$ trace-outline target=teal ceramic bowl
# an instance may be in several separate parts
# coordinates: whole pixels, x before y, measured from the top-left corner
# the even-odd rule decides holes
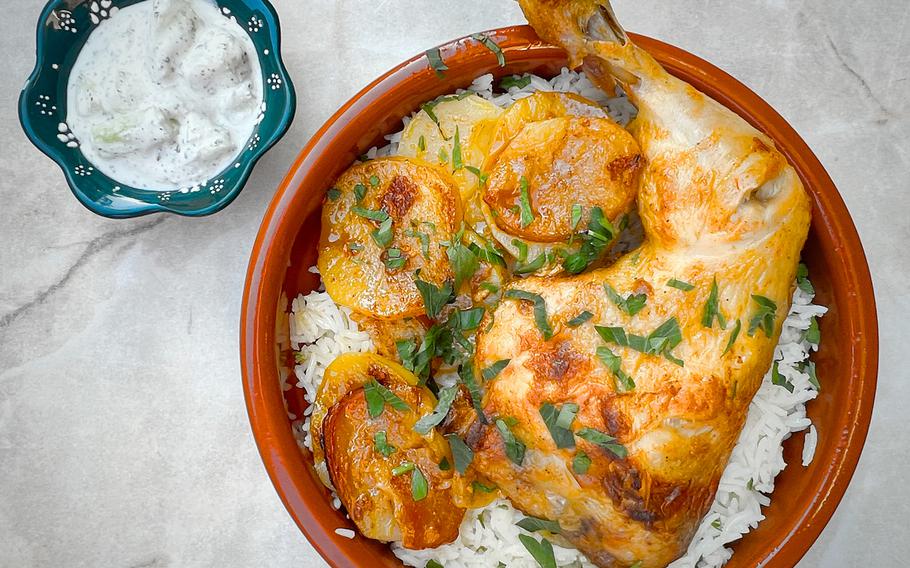
[[[19,99],[19,115],[24,131],[34,144],[61,167],[72,191],[82,204],[97,214],[113,218],[128,218],[159,212],[169,212],[187,216],[201,216],[214,213],[226,207],[241,191],[259,158],[285,134],[294,116],[296,105],[294,88],[280,56],[280,28],[277,13],[267,0],[215,0],[225,17],[234,18],[251,37],[261,64],[264,102],[261,120],[241,153],[226,170],[200,186],[165,192],[138,189],[119,182],[98,171],[83,155],[66,122],[67,86],[70,71],[82,47],[93,30],[118,9],[146,0],[51,0],[41,13],[37,31],[37,60],[35,68],[25,85]]]

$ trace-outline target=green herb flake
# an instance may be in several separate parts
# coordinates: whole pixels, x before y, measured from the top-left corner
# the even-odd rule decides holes
[[[579,204],[575,203],[577,204],[573,204],[571,211],[571,226],[573,231],[576,230],[581,220],[583,213],[583,207]]]
[[[397,270],[403,268],[407,261],[407,257],[403,255],[400,249],[396,248],[389,248],[386,253],[385,266],[390,270]]]
[[[520,534],[519,539],[523,545],[541,568],[557,568],[554,552],[552,545],[547,539],[543,538],[539,541],[528,535]]]
[[[404,235],[408,237],[416,238],[420,241],[421,252],[424,258],[429,258],[429,245],[430,243],[428,234],[415,228],[413,228],[404,230]]]
[[[368,407],[368,411],[371,418],[376,418],[382,414],[385,405],[389,405],[394,409],[402,412],[411,411],[411,408],[401,399],[385,386],[374,379],[365,384],[363,388]]]
[[[503,91],[507,91],[511,88],[514,87],[518,89],[522,89],[526,87],[531,83],[531,79],[530,75],[519,76],[517,75],[505,76],[500,82],[499,86]]]
[[[720,328],[725,330],[726,326],[726,321],[719,308],[719,292],[716,277],[714,277],[708,298],[703,308],[702,321],[702,326],[706,328],[711,328],[715,319],[717,320]]]
[[[482,408],[483,392],[476,379],[473,368],[473,362],[469,362],[461,366],[459,370],[459,377],[467,389],[471,399],[472,405],[476,412],[481,423],[487,424],[488,422]]]
[[[460,290],[463,283],[469,282],[475,273],[479,266],[479,259],[475,253],[461,242],[461,232],[453,240],[450,246],[445,250],[455,278],[455,291]]]
[[[448,163],[449,159],[448,154],[445,148],[440,148],[437,154],[438,161],[441,163]]]
[[[808,267],[802,262],[798,264],[797,273],[797,286],[803,291],[808,294],[813,295],[815,294],[815,290],[808,276]]]
[[[392,475],[396,477],[403,475],[410,472],[414,470],[416,466],[410,462],[404,462],[392,469]]]
[[[621,444],[614,437],[610,436],[605,433],[593,428],[584,428],[574,433],[579,437],[591,443],[606,449],[619,459],[625,459],[628,454],[627,449]]]
[[[673,356],[671,352],[682,340],[682,336],[677,319],[672,317],[659,326],[646,337],[633,334],[627,334],[622,327],[613,327],[595,326],[595,329],[605,342],[627,347],[645,354],[659,355],[680,366],[684,366],[684,362]]]
[[[445,455],[440,461],[438,464],[440,471],[448,471],[452,469],[452,467],[447,457]]]
[[[605,283],[604,287],[608,297],[620,310],[626,313],[630,316],[633,316],[640,312],[645,306],[647,301],[647,294],[631,294],[626,297],[622,297],[609,283]]]
[[[390,245],[394,237],[392,228],[393,226],[393,219],[388,215],[381,223],[379,227],[371,232],[371,236],[375,243],[381,248],[385,248]]]
[[[426,435],[445,419],[460,388],[456,385],[451,387],[445,388],[439,391],[438,401],[434,409],[431,413],[421,417],[413,427],[414,431],[422,435]]]
[[[415,466],[414,470],[412,471],[411,484],[411,489],[412,499],[416,502],[420,501],[426,498],[428,494],[428,483],[426,478],[420,469]]]
[[[448,434],[445,437],[449,444],[453,456],[455,469],[460,475],[464,475],[474,458],[474,453],[470,447],[460,438],[455,434]]]
[[[569,255],[564,259],[563,266],[566,271],[571,274],[580,274],[599,258],[616,236],[617,231],[610,221],[605,218],[603,211],[600,207],[592,207],[590,211],[590,217],[586,231],[577,236],[581,242],[578,251]]]
[[[639,560],[630,566],[630,568],[642,568],[643,564],[643,561]]]
[[[497,43],[488,36],[484,34],[472,34],[471,38],[479,42],[492,52],[495,54],[499,66],[505,68],[506,62],[504,53]]]
[[[595,316],[589,311],[585,310],[579,314],[568,321],[567,324],[570,327],[574,328],[578,327],[591,320]]]
[[[741,330],[742,325],[741,320],[737,319],[732,330],[729,338],[725,348],[722,354],[725,354],[731,350]]]
[[[438,47],[425,52],[427,58],[430,66],[434,71],[438,77],[442,78],[444,75],[444,71],[448,70],[448,68],[443,61],[440,50]]]
[[[497,489],[497,485],[486,485],[477,481],[472,481],[472,489],[475,493],[479,491],[486,493],[491,493]]]
[[[388,443],[387,438],[387,434],[385,431],[381,431],[374,434],[374,449],[379,453],[385,457],[388,457],[396,452],[396,447]]]
[[[336,201],[341,197],[341,192],[337,187],[333,187],[327,190],[327,198],[331,201]]]
[[[454,289],[452,280],[447,281],[440,287],[416,277],[415,284],[423,300],[426,315],[432,319],[436,319],[445,305],[454,299]]]
[[[578,405],[573,403],[564,403],[561,409],[548,402],[540,406],[539,412],[557,448],[562,449],[575,447],[574,437],[570,427],[579,409]]]
[[[390,219],[390,216],[385,211],[379,210],[372,210],[357,206],[353,206],[351,211],[361,217],[378,222],[383,222]]]
[[[462,156],[462,151],[459,128],[457,125],[454,139],[454,143],[452,153],[453,167],[454,171],[462,170],[464,166]]]
[[[497,377],[506,366],[510,363],[511,359],[505,359],[497,361],[488,367],[482,370],[482,376],[484,381],[488,381],[492,380]]]
[[[790,392],[794,392],[794,385],[785,377],[779,372],[779,361],[774,361],[771,371],[771,381],[774,385],[783,387]]]
[[[551,339],[553,335],[553,330],[548,321],[545,302],[541,295],[521,290],[514,289],[505,291],[504,296],[509,299],[532,302],[535,322],[545,341]]]
[[[488,174],[483,173],[478,167],[466,165],[464,168],[473,174],[478,178],[478,183],[480,187],[484,187],[486,184],[489,178]]]
[[[426,150],[426,140],[424,135],[420,135],[417,146],[419,151],[421,152],[425,152]]]
[[[689,283],[675,278],[671,278],[667,283],[668,286],[682,291],[687,292],[694,290],[695,286]]]
[[[516,523],[517,526],[529,532],[546,531],[554,534],[558,534],[562,531],[559,522],[536,517],[528,516]]]
[[[425,568],[445,568],[444,565],[433,559],[431,559],[426,563]]]
[[[818,346],[821,340],[821,335],[819,326],[817,318],[814,315],[810,320],[810,324],[804,335],[805,340],[809,342],[811,345]]]
[[[517,260],[520,264],[526,262],[528,253],[528,245],[524,242],[518,239],[513,239],[511,243],[518,251],[518,255]]]
[[[775,319],[777,307],[776,303],[764,296],[752,294],[752,298],[757,306],[749,322],[748,335],[753,336],[758,329],[761,329],[768,338],[772,337],[775,327]]]
[[[378,176],[374,175],[373,175],[369,178],[369,182],[372,187],[378,187],[380,183],[380,180]]]
[[[353,188],[354,193],[357,201],[358,202],[362,201],[366,195],[367,191],[366,186],[361,183],[357,183]]]
[[[620,357],[616,355],[608,348],[603,346],[597,348],[596,353],[598,357],[607,367],[612,373],[616,381],[617,389],[621,392],[628,392],[635,389],[635,383],[633,379],[621,369],[621,361]]]
[[[526,450],[526,446],[516,438],[510,428],[504,420],[500,418],[495,420],[495,425],[501,436],[504,444],[506,456],[516,465],[521,466],[523,462]]]
[[[529,189],[529,182],[525,176],[521,176],[520,181],[520,201],[519,205],[520,209],[520,222],[521,228],[525,228],[533,222],[535,218],[531,205]]]
[[[586,474],[591,464],[591,460],[587,454],[583,451],[579,450],[573,458],[572,467],[574,472],[580,475]]]
[[[815,362],[809,361],[805,366],[804,370],[808,375],[810,384],[818,391],[822,390],[817,375]]]
[[[529,274],[537,271],[544,267],[548,262],[550,258],[549,254],[547,252],[543,252],[532,261],[526,264],[521,263],[517,263],[512,273],[523,275],[524,274]]]

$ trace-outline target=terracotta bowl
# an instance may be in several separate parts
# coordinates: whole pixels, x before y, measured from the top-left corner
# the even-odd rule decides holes
[[[252,428],[268,473],[290,514],[313,545],[333,567],[402,566],[385,545],[358,536],[351,540],[335,534],[335,528],[352,526],[343,514],[331,508],[329,495],[316,478],[307,455],[296,444],[283,400],[279,366],[287,362],[277,343],[286,330],[287,299],[311,290],[318,282],[306,269],[315,262],[321,200],[334,178],[371,146],[384,144],[383,135],[401,129],[401,119],[425,101],[467,85],[478,76],[491,72],[498,76],[529,71],[552,77],[567,63],[563,51],[541,42],[528,26],[501,28],[490,33],[506,54],[507,67],[499,68],[492,53],[471,39],[458,40],[441,47],[449,69],[441,80],[428,66],[425,56],[415,57],[385,74],[346,103],[311,139],[289,171],[266,212],[252,251],[244,293],[241,327],[241,354],[246,400]],[[861,244],[847,209],[827,173],[802,139],[768,104],[728,74],[689,53],[647,37],[633,36],[638,44],[651,52],[668,70],[726,105],[773,138],[795,167],[812,196],[815,208],[811,232],[804,253],[820,302],[831,309],[821,321],[823,341],[816,358],[822,389],[820,396],[808,405],[808,412],[818,430],[819,443],[814,461],[808,469],[799,465],[803,436],[799,435],[785,445],[785,458],[791,465],[779,477],[771,504],[760,527],[736,544],[730,567],[791,567],[800,559],[823,529],[843,495],[860,456],[872,413],[878,358],[877,321],[870,275]],[[287,403],[292,412],[303,410],[302,388],[288,390]]]

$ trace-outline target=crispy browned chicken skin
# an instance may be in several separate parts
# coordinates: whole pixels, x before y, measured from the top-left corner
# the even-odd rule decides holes
[[[474,468],[495,482],[514,505],[528,514],[560,521],[566,538],[600,566],[663,567],[683,553],[710,503],[746,416],[748,405],[770,365],[783,318],[787,315],[799,255],[810,224],[810,204],[799,178],[768,137],[690,85],[669,75],[649,54],[632,44],[613,18],[606,0],[519,0],[528,19],[542,37],[567,49],[574,66],[583,62],[590,76],[605,86],[618,79],[640,111],[632,129],[646,159],[638,204],[646,235],[645,243],[610,267],[571,278],[532,278],[510,284],[506,298],[481,327],[477,350],[477,369],[508,358],[510,364],[488,385],[482,408],[490,419],[507,418],[500,425],[476,423],[469,440],[476,452]],[[572,426],[575,447],[558,449],[539,411],[543,403],[579,405]],[[507,449],[501,429],[505,425],[527,450],[519,465]],[[641,293],[648,298],[640,312],[604,292],[606,283],[622,298]],[[590,320],[574,328],[567,322],[587,310]],[[539,323],[542,303],[553,337]],[[582,451],[590,460],[589,468],[575,462]]]

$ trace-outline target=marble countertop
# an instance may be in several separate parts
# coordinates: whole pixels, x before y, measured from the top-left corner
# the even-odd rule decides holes
[[[301,146],[343,101],[389,67],[440,42],[476,31],[524,21],[511,0],[371,0],[276,0],[283,24],[285,60],[298,88],[299,111],[289,134],[260,163],[243,194],[224,212],[204,220],[159,216],[114,222],[89,214],[70,194],[57,167],[29,144],[19,128],[15,106],[20,88],[33,66],[34,26],[42,0],[4,1],[0,42],[6,72],[0,87],[0,130],[5,133],[0,162],[0,567],[325,566],[282,507],[261,463],[246,418],[238,360],[238,325],[242,286],[252,242],[268,200]],[[752,87],[794,125],[825,164],[854,216],[873,271],[881,327],[881,368],[873,423],[859,468],[841,506],[800,567],[905,566],[910,555],[905,519],[910,518],[910,457],[905,416],[910,402],[910,373],[900,354],[910,310],[907,280],[910,269],[910,151],[910,5],[904,0],[742,0],[735,2],[615,0],[621,21],[630,29],[668,41],[712,61]]]

